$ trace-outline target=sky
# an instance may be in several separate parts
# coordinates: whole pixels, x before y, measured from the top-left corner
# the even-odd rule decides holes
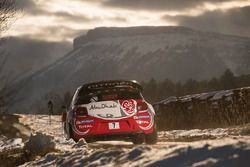
[[[74,38],[81,34],[85,33],[90,29],[97,27],[119,27],[142,26],[184,26],[204,31],[209,31],[246,37],[250,37],[250,0],[48,0],[16,0],[16,5],[19,10],[17,17],[11,27],[6,33],[5,36],[15,36],[25,38],[59,42],[62,41],[72,42]]]

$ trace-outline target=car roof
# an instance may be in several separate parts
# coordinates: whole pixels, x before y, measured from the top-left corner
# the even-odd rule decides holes
[[[105,81],[101,81],[95,82],[87,83],[78,88],[82,93],[82,91],[87,92],[102,90],[113,88],[131,88],[141,92],[143,89],[139,82],[135,80],[103,80]]]

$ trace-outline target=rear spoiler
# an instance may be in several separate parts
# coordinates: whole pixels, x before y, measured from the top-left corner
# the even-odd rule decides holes
[[[137,90],[141,92],[143,89],[141,85],[137,81],[133,80],[113,80],[109,81],[104,81],[96,82],[85,84],[80,88],[82,90],[88,92],[102,90],[112,88],[132,88]]]

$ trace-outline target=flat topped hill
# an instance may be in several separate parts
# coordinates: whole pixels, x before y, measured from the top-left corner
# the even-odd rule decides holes
[[[198,80],[209,79],[213,77],[219,76],[228,68],[232,70],[235,74],[246,74],[250,72],[250,38],[239,37],[207,32],[197,31],[189,28],[172,26],[170,27],[128,27],[124,28],[110,27],[102,27],[89,30],[87,34],[75,38],[73,50],[54,63],[33,74],[29,79],[23,91],[20,91],[20,96],[24,94],[28,99],[29,103],[36,101],[50,92],[62,94],[62,90],[73,90],[84,83],[89,82],[103,80],[126,79],[134,79],[140,81],[146,81],[152,78],[159,80],[163,80],[167,78],[174,81],[184,81],[190,78]]]

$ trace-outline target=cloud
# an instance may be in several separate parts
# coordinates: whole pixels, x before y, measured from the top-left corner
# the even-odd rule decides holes
[[[32,0],[15,0],[15,4],[18,10],[19,9],[23,9],[32,8],[36,7],[36,5],[34,1]]]
[[[40,5],[34,3],[34,1],[30,0],[19,0],[17,4],[16,4],[18,8],[22,9],[23,11],[26,15],[35,16],[39,16],[50,17],[52,16],[57,18],[58,20],[59,21],[63,21],[62,20],[66,22],[68,21],[73,22],[91,22],[100,20],[100,17],[91,17],[86,14],[80,13],[78,11],[74,12],[76,13],[64,10],[59,10],[55,11],[48,9],[44,8],[44,6],[40,4]],[[117,17],[117,21],[118,19],[120,20],[122,19]]]
[[[49,12],[46,14],[51,15],[52,15],[61,19],[65,20],[69,20],[77,22],[88,22],[98,19],[96,18],[91,18],[84,15],[80,15],[72,14],[68,12],[64,12],[60,11],[61,12]]]
[[[73,38],[74,38],[82,34],[84,34],[88,31],[84,29],[76,29],[65,26],[48,26],[43,28],[37,27],[39,28],[34,28],[33,31],[34,34],[31,34],[28,32],[18,36],[29,39],[37,39],[39,36],[39,39],[46,41],[63,41],[72,42]]]
[[[15,0],[19,3],[16,4],[20,10],[24,13],[23,17],[22,17],[15,22],[16,23],[9,32],[15,36],[26,37],[30,39],[40,39],[50,41],[68,41],[72,42],[75,37],[84,33],[89,29],[94,27],[97,25],[101,25],[113,23],[120,23],[125,24],[127,21],[126,15],[109,13],[108,14],[100,12],[96,15],[94,10],[90,10],[92,6],[89,4],[85,6],[83,2],[75,3],[74,5],[74,1],[62,1],[61,5],[55,2],[59,2],[57,1],[46,2],[43,0],[39,1],[31,0]],[[73,5],[69,8],[66,6]],[[61,6],[65,6],[65,8],[61,8]],[[97,7],[92,8],[97,10]]]
[[[51,11],[48,9],[44,9],[42,5],[40,5],[36,4],[34,0],[15,0],[15,4],[17,8],[18,9],[22,10],[24,13],[33,16],[54,16],[60,18],[62,18],[66,20],[73,20],[77,22],[78,21],[90,21],[93,19],[86,16],[82,15],[76,15],[69,12],[63,11]]]
[[[249,27],[246,15],[249,16],[245,10],[240,9],[237,12],[238,6],[245,6],[247,1],[240,0],[236,1],[232,0],[95,0],[91,1],[87,0],[54,0],[50,1],[42,0],[16,0],[18,8],[22,8],[25,14],[23,18],[17,20],[16,24],[12,27],[11,33],[22,37],[26,35],[30,38],[35,38],[53,41],[59,41],[64,40],[68,41],[88,29],[101,26],[127,26],[150,25],[179,25],[191,27],[199,29],[239,35],[239,32],[242,31],[240,35],[248,34],[250,32],[244,27]],[[162,14],[166,15],[161,19]],[[250,0],[248,0],[248,4],[250,4]],[[233,8],[229,10],[228,8]]]
[[[16,8],[24,14],[33,15],[42,15],[46,13],[47,13],[47,11],[41,8],[42,7],[37,4],[34,2],[38,2],[34,0],[15,0],[15,2]]]
[[[217,32],[227,34],[229,34],[241,36],[246,36],[250,37],[250,24],[249,20],[250,16],[250,6],[246,6],[246,7],[237,8],[233,8],[229,10],[225,11],[221,10],[209,11],[202,14],[198,16],[193,17],[191,16],[174,16],[176,17],[166,15],[162,18],[168,21],[172,20],[178,23],[178,25],[185,26],[201,30]]]
[[[81,34],[83,34],[87,32],[87,30],[81,29],[82,30],[77,29],[69,28],[71,27],[61,26],[60,27],[54,26],[49,26],[51,27],[46,27],[46,36],[51,37],[55,37],[55,39],[59,39],[61,38],[67,41],[68,40],[72,40],[72,37],[76,37]]]
[[[90,21],[91,19],[83,15],[76,15],[69,12],[63,11],[53,11],[45,10],[41,8],[37,7],[33,7],[31,8],[26,8],[25,13],[33,16],[54,16],[59,18],[63,18],[67,20],[84,21]]]
[[[183,10],[195,8],[201,6],[206,2],[217,3],[232,1],[233,0],[102,0],[102,4],[105,6],[122,8],[134,10],[152,10],[156,11],[157,10],[162,11],[166,11],[166,10],[170,11]]]

